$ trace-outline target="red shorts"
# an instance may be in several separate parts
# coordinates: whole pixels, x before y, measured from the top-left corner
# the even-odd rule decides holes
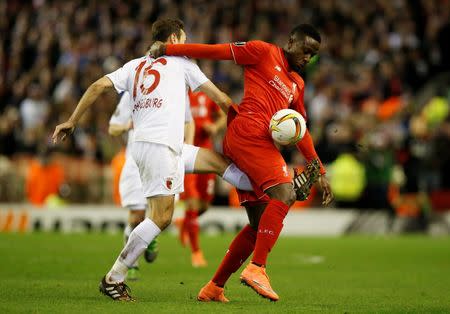
[[[186,199],[191,198],[198,199],[205,202],[210,203],[214,196],[215,178],[215,174],[186,174],[184,183],[185,191],[180,196],[181,199]]]
[[[253,201],[268,201],[268,197],[262,192],[271,187],[284,183],[291,183],[292,179],[288,171],[287,166],[280,152],[275,146],[271,137],[268,131],[262,130],[260,122],[243,117],[237,116],[228,127],[223,143],[223,147],[224,155],[232,160],[242,171],[248,175],[253,184],[254,192],[248,192],[238,191],[240,202]]]

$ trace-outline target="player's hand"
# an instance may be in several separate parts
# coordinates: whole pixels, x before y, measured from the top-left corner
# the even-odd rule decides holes
[[[163,55],[165,54],[166,47],[164,43],[160,41],[157,41],[150,47],[149,52],[150,56],[155,57],[153,58],[158,58]]]
[[[64,141],[67,136],[73,133],[73,132],[75,128],[75,124],[71,121],[67,121],[63,123],[56,126],[55,130],[52,137],[53,143],[55,144],[59,141]]]
[[[214,136],[218,133],[218,129],[216,125],[212,123],[208,123],[204,125],[203,124],[203,128],[210,136]]]
[[[330,184],[326,176],[325,175],[321,175],[319,178],[319,183],[323,191],[322,200],[322,204],[326,206],[330,204],[333,201],[334,197],[333,193],[332,193]]]

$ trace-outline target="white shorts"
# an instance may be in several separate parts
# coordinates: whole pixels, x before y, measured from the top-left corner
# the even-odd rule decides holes
[[[121,199],[121,206],[127,208],[130,210],[141,210],[147,208],[147,201],[144,195],[143,189],[138,167],[131,154],[127,154],[125,163],[120,177],[119,186],[119,192]],[[199,149],[200,148],[192,145],[183,144],[182,157],[184,163],[185,173],[193,173],[195,162]]]
[[[125,162],[120,176],[119,185],[119,192],[121,200],[121,206],[130,210],[141,210],[147,208],[147,201],[143,194],[141,179],[139,174],[139,170],[134,160],[130,154],[127,154]]]
[[[166,145],[148,142],[133,142],[131,145],[131,154],[138,168],[142,184],[143,196],[147,198],[160,195],[172,195],[184,192],[184,163],[181,156]]]

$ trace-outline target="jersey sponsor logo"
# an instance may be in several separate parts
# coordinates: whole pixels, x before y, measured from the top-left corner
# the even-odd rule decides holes
[[[281,71],[281,67],[278,65],[276,65],[275,68],[275,70],[279,71],[280,73]]]
[[[273,79],[269,81],[269,84],[280,92],[283,96],[288,102],[288,104],[291,104],[292,100],[293,102],[294,96],[292,90],[282,81],[278,75],[275,75]]]
[[[134,113],[139,110],[143,109],[154,108],[160,108],[163,104],[163,100],[159,98],[145,98],[140,100],[134,104],[133,113]]]
[[[241,46],[245,46],[246,44],[246,42],[234,42],[233,45],[235,46],[239,46],[237,47]]]

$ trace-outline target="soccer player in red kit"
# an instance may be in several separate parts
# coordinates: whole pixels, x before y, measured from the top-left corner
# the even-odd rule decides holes
[[[227,298],[223,295],[223,287],[228,279],[254,251],[253,257],[240,276],[241,281],[262,296],[276,302],[280,298],[272,288],[265,270],[267,257],[278,238],[283,226],[283,221],[296,197],[291,178],[287,170],[287,166],[281,154],[274,144],[269,131],[269,122],[273,114],[281,109],[292,108],[306,117],[303,98],[304,94],[304,82],[299,73],[319,50],[321,38],[317,30],[309,24],[301,24],[291,31],[288,42],[283,48],[261,41],[254,41],[230,44],[205,45],[201,44],[185,44],[167,45],[157,42],[150,51],[156,57],[163,54],[172,55],[183,55],[195,58],[204,58],[222,60],[233,60],[238,64],[244,66],[244,97],[238,108],[228,113],[228,126],[223,145],[224,154],[249,176],[253,183],[255,193],[240,193],[240,201],[246,208],[250,224],[244,227],[231,244],[213,279],[200,290],[197,300],[227,302]],[[304,137],[297,145],[307,161],[318,159],[311,136],[307,130]],[[327,205],[333,198],[329,183],[325,176],[325,168],[321,165],[319,182],[323,190],[323,204]]]
[[[205,267],[207,263],[200,248],[199,239],[199,231],[198,216],[205,212],[208,208],[214,196],[215,174],[185,174],[185,191],[180,197],[185,200],[186,206],[185,215],[181,222],[180,235],[183,245],[185,234],[192,252],[191,261],[193,267]],[[189,92],[190,105],[191,111],[195,125],[194,145],[203,148],[213,149],[212,137],[222,130],[226,127],[226,116],[220,109],[207,95],[202,92]]]

